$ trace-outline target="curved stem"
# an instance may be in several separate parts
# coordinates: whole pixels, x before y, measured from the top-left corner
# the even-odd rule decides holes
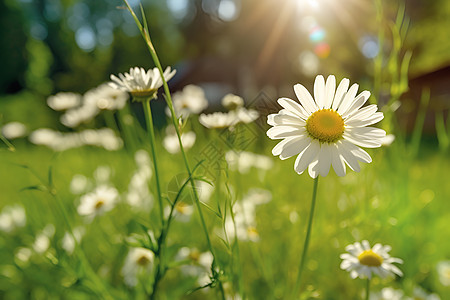
[[[305,240],[304,243],[303,250],[300,262],[299,269],[293,293],[293,298],[295,298],[298,292],[300,287],[301,277],[304,267],[306,259],[309,243],[311,231],[314,212],[317,192],[318,181],[318,177],[317,176],[314,180],[314,184],[311,205],[308,223]]]
[[[154,131],[152,116],[150,104],[150,99],[146,99],[143,103],[148,132],[150,137],[151,151],[152,155],[156,181],[156,185],[158,197],[159,209],[161,219],[162,229],[164,226],[164,219],[163,204],[159,176],[157,159],[156,154],[156,145]]]
[[[370,279],[367,279],[366,286],[366,294],[365,299],[368,300],[369,300],[370,292]]]

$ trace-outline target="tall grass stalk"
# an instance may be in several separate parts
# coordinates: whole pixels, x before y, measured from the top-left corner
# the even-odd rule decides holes
[[[167,104],[171,113],[173,123],[177,136],[180,148],[184,162],[186,170],[190,178],[191,185],[193,192],[196,206],[200,219],[201,223],[209,249],[213,257],[213,260],[211,268],[213,279],[217,281],[221,292],[222,299],[225,299],[225,296],[222,284],[218,274],[216,270],[217,264],[216,256],[214,251],[203,214],[197,190],[195,186],[195,182],[192,176],[192,172],[182,143],[178,120],[175,113],[168,85],[165,79],[163,70],[161,64],[151,40],[145,15],[142,5],[140,6],[144,25],[142,25],[130,5],[127,0],[123,0],[134,19],[144,39],[153,60],[160,73],[163,83]]]

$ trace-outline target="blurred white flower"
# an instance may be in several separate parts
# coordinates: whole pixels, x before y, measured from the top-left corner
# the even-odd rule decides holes
[[[415,286],[413,292],[413,297],[411,298],[408,297],[404,300],[438,300],[442,299],[436,294],[432,293],[431,294],[429,293],[419,286]]]
[[[86,176],[79,174],[77,174],[73,176],[73,177],[70,184],[70,189],[71,193],[76,195],[81,194],[85,192],[88,190],[90,183]]]
[[[105,83],[95,88],[90,90],[84,94],[84,105],[87,106],[97,107],[100,110],[119,110],[123,108],[126,104],[127,100],[129,99],[129,95],[125,92],[112,87],[108,84]]]
[[[192,213],[193,215],[194,210],[193,206],[188,204],[187,203],[182,201],[178,201],[175,205],[173,213],[173,217],[178,221],[181,222],[187,222],[190,220]],[[170,213],[170,207],[166,206],[165,209],[165,214],[167,217]]]
[[[197,180],[195,184],[200,201],[204,202],[208,202],[214,190],[214,186],[204,181]]]
[[[230,215],[225,221],[225,230],[228,237],[232,239],[236,237],[240,240],[245,241],[250,241],[255,242],[259,241],[260,237],[259,233],[256,227],[256,206],[269,202],[271,200],[272,196],[269,191],[260,189],[252,189],[243,197],[242,201],[237,201],[233,207],[234,217],[234,222]]]
[[[245,174],[249,172],[252,167],[264,170],[270,170],[273,166],[273,162],[272,158],[262,155],[255,154],[250,152],[243,151],[239,152],[233,151],[228,151],[225,156],[227,162],[231,170],[238,170],[240,173]]]
[[[137,247],[131,249],[125,259],[125,261],[121,271],[125,282],[128,286],[133,287],[137,285],[139,277],[144,276],[148,276],[152,270],[154,261],[154,254],[151,250],[144,248]]]
[[[104,213],[113,209],[118,199],[118,192],[115,188],[107,186],[98,186],[93,192],[83,195],[80,199],[80,203],[77,209],[78,213],[82,216],[86,216],[89,221],[96,217],[94,216],[101,215]]]
[[[16,249],[15,254],[16,259],[20,260],[23,263],[27,263],[29,260],[32,254],[32,250],[28,248],[23,247],[19,247],[21,248]]]
[[[395,135],[391,134],[386,135],[384,138],[381,139],[381,145],[384,146],[389,146],[393,143],[395,139]]]
[[[27,133],[27,129],[25,125],[19,122],[12,122],[5,124],[1,129],[2,134],[5,138],[10,139],[14,139],[24,137]]]
[[[166,129],[166,135],[163,140],[163,144],[165,148],[169,153],[174,154],[180,152],[180,149],[178,137],[173,127],[174,126],[168,126]],[[196,139],[196,135],[194,132],[190,131],[191,132],[182,133],[181,135],[181,139],[183,146],[184,150],[190,149],[195,143]]]
[[[259,113],[256,110],[248,109],[242,107],[235,110],[230,111],[226,113],[222,112],[215,112],[211,114],[205,115],[207,114],[201,114],[199,118],[199,122],[204,126],[208,128],[231,128],[235,126],[240,123],[244,123],[245,124],[250,123],[254,121],[259,117]]]
[[[135,153],[135,158],[137,169],[134,173],[131,179],[128,187],[128,191],[126,196],[126,200],[129,205],[135,209],[139,211],[143,209],[146,210],[150,210],[153,202],[153,198],[150,193],[148,185],[152,174],[151,164],[150,159],[148,153],[144,150],[140,150]]]
[[[181,91],[174,93],[172,97],[173,103],[173,107],[177,118],[181,117],[186,118],[191,114],[198,114],[202,112],[208,106],[208,102],[205,96],[204,90],[200,87],[195,85],[187,85]],[[166,110],[166,114],[170,117],[170,110],[167,106]]]
[[[353,279],[358,277],[363,279],[366,278],[371,279],[372,273],[377,275],[382,278],[386,278],[395,274],[399,276],[403,276],[403,272],[392,263],[403,263],[402,259],[391,257],[388,253],[392,248],[388,245],[384,246],[378,243],[371,248],[369,242],[363,239],[362,243],[357,242],[349,245],[344,249],[350,253],[344,253],[339,256],[343,260],[340,266],[341,269],[348,271]]]
[[[239,96],[232,94],[228,94],[224,96],[222,100],[222,105],[229,110],[235,110],[244,106],[244,100]]]
[[[279,113],[269,115],[267,123],[272,126],[267,132],[269,138],[282,140],[272,149],[272,154],[283,160],[297,155],[294,167],[296,173],[301,174],[307,169],[310,176],[315,179],[319,174],[324,177],[328,175],[331,165],[338,176],[344,176],[346,172],[345,164],[358,173],[360,169],[358,161],[370,163],[372,160],[369,154],[357,146],[372,148],[380,147],[382,140],[387,134],[384,130],[369,126],[378,122],[384,117],[382,112],[377,112],[378,107],[374,104],[361,108],[370,96],[370,92],[364,91],[357,96],[358,84],[354,84],[348,89],[349,79],[343,79],[336,90],[336,81],[333,75],[329,76],[325,82],[324,76],[318,75],[315,80],[314,89],[314,99],[305,87],[299,83],[294,86],[294,90],[300,103],[287,98],[281,98],[277,101],[283,108]]]
[[[129,73],[119,74],[117,78],[114,74],[110,76],[112,82],[109,83],[110,86],[116,89],[131,93],[133,97],[142,98],[152,98],[156,97],[157,89],[163,85],[163,81],[160,74],[158,68],[149,69],[147,72],[142,68],[136,67],[130,69]],[[166,81],[168,81],[176,74],[176,70],[172,71],[170,67],[167,67],[164,72],[163,75]]]
[[[199,122],[204,126],[208,128],[227,128],[232,126],[236,124],[237,118],[235,113],[233,112],[223,113],[225,112],[216,112],[207,115],[202,113],[199,117]]]
[[[106,165],[102,166],[98,166],[94,172],[94,177],[96,181],[97,185],[108,184],[110,180],[110,178],[112,171],[110,167]]]
[[[23,227],[26,225],[26,214],[24,208],[18,204],[11,206],[5,206],[0,214],[0,230],[4,232],[9,233],[13,232],[15,229]]]
[[[96,116],[97,116],[100,110],[97,106],[88,104],[85,101],[81,106],[70,109],[65,112],[60,118],[61,123],[67,127],[74,128],[80,125],[80,124],[87,123],[92,120]]]
[[[42,232],[37,235],[35,240],[32,246],[33,250],[39,254],[42,254],[48,250],[50,246],[50,240],[53,236],[55,232],[55,228],[53,224],[47,224],[42,231]]]
[[[371,293],[369,299],[372,300],[402,300],[404,295],[403,291],[398,289],[394,289],[390,287],[385,287],[387,288],[383,288],[380,292],[375,293]]]
[[[213,262],[213,256],[210,251],[201,253],[198,249],[194,248],[182,247],[177,253],[175,257],[175,261],[181,261],[186,262],[180,268],[181,272],[186,276],[197,277],[198,279],[198,285],[202,286],[210,282],[210,274],[211,266]]]
[[[79,94],[74,93],[70,92],[61,92],[53,96],[51,96],[47,99],[47,103],[49,107],[56,111],[60,111],[74,108],[80,106],[82,101],[82,96]]]
[[[29,140],[34,144],[47,146],[55,151],[62,151],[87,145],[101,147],[109,151],[119,150],[123,146],[123,142],[120,137],[117,137],[114,131],[109,128],[102,128],[97,130],[89,129],[80,132],[64,133],[45,128],[44,128],[33,131],[30,135]]]
[[[450,286],[450,261],[442,261],[437,264],[437,270],[441,284],[444,286]]]
[[[67,232],[65,233],[61,242],[61,245],[64,250],[70,255],[72,254],[75,248],[76,243],[78,243],[81,241],[83,234],[84,236],[85,231],[84,227],[75,227],[73,230],[73,236],[71,233]]]

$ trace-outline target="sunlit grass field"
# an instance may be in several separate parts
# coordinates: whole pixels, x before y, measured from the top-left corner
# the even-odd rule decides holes
[[[61,299],[88,299],[94,297],[89,287],[92,282],[83,278],[79,259],[73,254],[68,254],[60,245],[67,228],[58,201],[67,209],[69,222],[75,227],[82,226],[86,232],[81,240],[81,246],[94,271],[104,280],[113,297],[122,299],[145,298],[145,287],[152,280],[150,274],[139,288],[129,288],[124,283],[121,271],[129,247],[127,238],[133,234],[144,236],[143,226],[158,231],[158,218],[153,177],[149,187],[153,195],[153,207],[150,212],[133,210],[124,200],[132,174],[137,168],[132,151],[123,150],[112,152],[91,147],[86,147],[56,153],[43,147],[29,146],[19,141],[16,152],[2,151],[0,158],[2,168],[0,184],[2,206],[20,204],[26,210],[26,226],[1,235],[0,291],[2,299]],[[390,146],[372,151],[373,163],[363,165],[360,173],[349,171],[345,177],[339,178],[333,173],[319,181],[316,211],[307,264],[302,285],[304,299],[357,299],[363,295],[364,280],[353,280],[339,266],[346,245],[365,239],[393,246],[390,254],[405,261],[399,268],[405,273],[403,278],[382,280],[375,278],[372,282],[373,294],[386,286],[403,290],[406,295],[412,295],[414,287],[419,286],[446,299],[449,289],[440,283],[436,267],[438,262],[449,258],[450,248],[448,232],[450,185],[446,184],[450,162],[448,155],[438,152],[433,142],[423,145],[418,157],[414,158],[408,155],[408,145],[399,140]],[[252,168],[245,174],[226,168],[222,170],[220,182],[208,203],[209,207],[223,206],[230,201],[239,203],[244,195],[253,187],[271,192],[272,200],[256,207],[258,241],[239,241],[238,245],[228,250],[219,237],[220,219],[205,206],[203,210],[212,240],[228,289],[237,293],[241,291],[250,299],[284,299],[294,283],[298,267],[310,204],[313,180],[305,174],[300,176],[294,173],[291,160],[283,161],[272,158],[274,165],[269,171]],[[109,182],[118,189],[121,197],[114,209],[88,223],[76,213],[80,195],[74,195],[69,188],[74,174],[81,174],[93,181],[94,173],[99,166],[108,166],[111,171]],[[190,292],[198,286],[196,278],[183,275],[179,266],[172,266],[160,283],[158,299],[214,299],[219,297],[217,287]],[[168,239],[168,258],[174,258],[180,247],[195,247],[202,252],[208,249],[195,211],[188,222],[180,222],[175,218]],[[176,175],[185,173],[180,155],[169,154],[162,146],[157,134],[157,144],[164,195],[170,193],[170,182]],[[20,247],[33,249],[36,237],[48,223],[56,227],[48,249],[40,254],[33,250],[26,261],[18,255]],[[269,156],[273,144],[262,134],[247,150]],[[213,138],[200,130],[196,144],[188,153],[193,158],[201,152]],[[50,175],[53,196],[48,192]],[[190,204],[191,198],[183,200]]]

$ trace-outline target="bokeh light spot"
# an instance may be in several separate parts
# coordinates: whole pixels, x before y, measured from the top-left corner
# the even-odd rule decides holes
[[[327,58],[329,55],[331,50],[329,44],[325,42],[321,43],[319,43],[314,49],[315,54],[319,57],[322,58]]]

